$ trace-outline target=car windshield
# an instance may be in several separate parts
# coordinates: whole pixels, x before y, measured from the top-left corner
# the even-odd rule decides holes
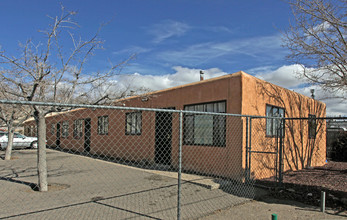
[[[14,133],[14,138],[25,138],[27,137],[19,133]],[[0,137],[7,136],[8,136],[8,133],[6,132],[0,132]]]
[[[18,133],[14,133],[14,137],[17,138],[25,138],[25,136]]]

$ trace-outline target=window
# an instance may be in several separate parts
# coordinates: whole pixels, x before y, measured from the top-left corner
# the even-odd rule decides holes
[[[51,134],[54,135],[55,133],[55,124],[51,124]]]
[[[75,139],[78,139],[82,137],[83,133],[83,121],[85,120],[81,119],[76,120],[74,121],[73,130],[73,135]]]
[[[280,119],[272,118],[267,118],[266,121],[266,136],[272,136],[272,137],[276,136],[276,134],[280,135],[280,130],[279,130],[281,126],[280,125],[281,121]],[[285,112],[283,108],[278,107],[269,105],[267,105],[266,108],[266,116],[269,117],[283,117],[285,116]],[[282,131],[282,136],[284,136],[284,128]]]
[[[36,131],[35,132],[36,127],[32,126],[31,127],[30,125],[26,127],[26,132],[23,132],[29,137],[33,137],[35,135]]]
[[[108,129],[109,125],[108,116],[102,116],[98,117],[98,134],[101,135],[108,135]]]
[[[129,112],[131,113],[126,113],[126,129],[125,134],[128,135],[139,135],[141,134],[142,126],[142,113],[140,112]]]
[[[226,132],[226,117],[221,115],[193,114],[195,113],[184,113],[184,144],[189,145],[198,145],[221,146],[225,146]],[[184,110],[189,111],[214,112],[217,113],[226,113],[226,104],[224,100],[220,102],[216,102],[212,103],[189,105],[184,107]]]
[[[309,138],[311,139],[315,139],[316,137],[316,131],[317,125],[316,120],[316,116],[314,115],[309,114],[308,119],[308,130]]]
[[[14,133],[14,138],[26,138],[24,136],[18,133]]]
[[[31,126],[30,135],[30,136],[34,137],[32,136],[36,136],[37,131],[35,126]]]
[[[69,136],[69,122],[67,121],[63,121],[62,126],[62,137],[66,138],[67,137]]]
[[[28,126],[26,128],[26,134],[27,136],[31,136],[31,128],[32,127]]]

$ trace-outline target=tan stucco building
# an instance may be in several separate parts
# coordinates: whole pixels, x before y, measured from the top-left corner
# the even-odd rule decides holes
[[[309,166],[323,165],[325,161],[326,149],[325,122],[317,119],[326,116],[326,108],[324,103],[318,101],[259,79],[241,71],[236,73],[149,93],[144,95],[131,97],[114,102],[117,106],[181,110],[222,113],[244,115],[240,116],[197,115],[192,113],[185,113],[183,119],[183,133],[182,162],[184,170],[225,177],[243,177],[248,169],[252,178],[266,178],[275,175],[274,169],[278,169],[279,151],[278,135],[277,131],[279,120],[271,118],[259,118],[250,116],[282,116],[293,119],[285,120],[285,127],[282,136],[283,147],[282,164],[283,171],[290,169],[294,170]],[[94,154],[99,154],[138,162],[166,164],[176,167],[178,163],[179,129],[179,113],[104,109],[77,109],[71,111],[46,117],[48,145],[76,151],[87,151]],[[25,126],[29,127],[33,122],[28,121]],[[306,118],[301,120],[292,118]]]

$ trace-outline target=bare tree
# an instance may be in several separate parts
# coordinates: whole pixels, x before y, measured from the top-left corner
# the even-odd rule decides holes
[[[12,89],[7,92],[19,100],[64,103],[72,103],[79,99],[88,100],[89,103],[104,103],[108,100],[112,100],[113,91],[104,87],[102,96],[97,92],[101,86],[115,79],[114,78],[131,57],[115,65],[111,64],[108,71],[100,72],[85,72],[84,67],[87,61],[93,54],[98,49],[102,48],[103,43],[98,37],[98,32],[87,40],[83,40],[82,38],[75,35],[79,25],[72,18],[76,13],[72,11],[66,11],[63,6],[61,16],[51,17],[51,23],[48,29],[41,32],[45,35],[46,39],[44,43],[41,42],[36,44],[30,40],[21,45],[22,52],[18,57],[10,55],[4,51],[0,51],[0,58],[3,68],[0,73],[1,81],[6,83]],[[48,191],[46,156],[46,130],[45,115],[56,110],[55,108],[39,106],[33,105],[33,115],[37,124],[38,148],[38,185],[40,191]],[[68,36],[71,40],[70,44],[65,42]]]
[[[290,50],[288,57],[291,61],[301,64],[305,69],[297,74],[302,77],[307,79],[311,83],[319,85],[324,89],[338,93],[345,98],[347,94],[347,61],[347,48],[346,39],[347,21],[346,17],[347,5],[347,0],[287,0],[291,6],[294,17],[294,22],[290,24],[290,28],[284,32],[284,46]]]
[[[15,129],[22,125],[23,122],[32,114],[32,110],[33,109],[28,106],[18,105],[0,105],[0,120],[6,125],[8,132],[8,140],[5,155],[5,160],[10,160],[11,158],[13,143],[14,133]],[[14,97],[9,93],[7,92],[11,90],[12,89],[7,87],[4,83],[0,83],[0,98],[3,99],[13,99]]]

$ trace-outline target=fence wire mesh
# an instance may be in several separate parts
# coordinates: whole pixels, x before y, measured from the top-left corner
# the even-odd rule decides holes
[[[245,118],[240,116],[233,116],[222,113],[183,111],[168,109],[150,109],[100,106],[52,105],[36,103],[36,107],[43,111],[57,110],[45,116],[46,151],[48,175],[48,192],[39,192],[37,164],[37,142],[38,130],[35,118],[29,118],[22,125],[24,135],[15,133],[11,160],[0,160],[0,173],[2,182],[0,207],[1,211],[0,218],[18,217],[31,218],[46,218],[111,219],[151,218],[156,219],[190,219],[207,215],[217,210],[229,207],[253,198],[254,192],[252,181],[245,181],[245,168],[243,164],[245,153],[242,148],[244,142]],[[3,150],[7,148],[7,131],[2,131],[3,140],[0,145]],[[14,104],[2,104],[8,108],[19,109],[24,105]],[[33,108],[33,103],[26,103],[26,108]],[[0,154],[5,158],[5,150]]]
[[[327,120],[327,135],[327,158],[330,160],[339,161],[343,161],[347,162],[347,120],[346,118],[338,117],[331,117],[331,118]]]
[[[221,102],[187,106],[182,111],[171,108],[165,109],[151,109],[107,106],[65,105],[45,103],[2,101],[2,109],[33,113],[33,108],[52,113],[46,114],[44,132],[47,149],[46,156],[48,175],[48,192],[39,192],[37,164],[38,158],[37,142],[38,130],[35,118],[30,118],[20,123],[23,118],[19,117],[7,123],[21,129],[25,136],[14,132],[12,160],[0,160],[1,195],[0,200],[0,219],[13,217],[23,218],[68,219],[195,219],[249,200],[255,197],[254,182],[276,184],[282,182],[285,171],[300,169],[325,161],[325,140],[326,120],[313,118],[295,119],[234,115],[224,113],[226,108],[225,103]],[[3,150],[0,154],[4,159],[8,141],[8,132],[2,130],[0,143]]]
[[[250,138],[248,151],[249,159],[249,166],[251,178],[258,180],[262,184],[266,182],[272,185],[277,183],[278,179],[279,154],[280,142],[281,141],[279,133],[280,122],[270,118],[250,118]]]

